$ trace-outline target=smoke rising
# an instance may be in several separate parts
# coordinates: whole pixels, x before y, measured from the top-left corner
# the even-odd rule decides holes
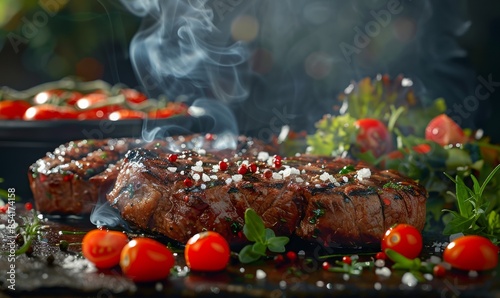
[[[225,104],[234,112],[239,132],[257,136],[279,131],[272,126],[289,125],[295,130],[311,130],[318,119],[336,104],[337,96],[351,81],[386,73],[393,77],[402,73],[412,79],[418,92],[429,102],[443,96],[449,105],[464,98],[473,91],[474,73],[468,68],[466,54],[460,47],[456,39],[471,25],[465,21],[465,1],[437,1],[383,0],[361,1],[319,0],[285,0],[281,1],[243,0],[139,1],[121,1],[130,11],[143,18],[143,24],[131,44],[130,49],[136,73],[149,95],[167,94],[172,101],[182,94],[191,103],[200,98],[210,98]],[[277,116],[276,111],[287,111],[287,124],[274,121]]]

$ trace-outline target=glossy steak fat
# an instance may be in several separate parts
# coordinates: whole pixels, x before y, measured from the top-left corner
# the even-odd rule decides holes
[[[54,170],[45,174],[44,182],[38,177],[32,179],[31,183],[38,209],[54,211],[63,208],[68,212],[70,203],[64,205],[61,195],[66,191],[73,202],[92,201],[91,195],[102,189],[110,189],[106,196],[111,205],[118,209],[124,219],[143,229],[157,232],[184,244],[195,233],[206,230],[218,231],[232,243],[244,242],[241,231],[244,221],[244,213],[247,208],[253,208],[262,218],[266,226],[272,229],[279,235],[297,235],[307,241],[318,242],[326,246],[365,246],[379,244],[385,230],[396,223],[409,223],[422,230],[425,220],[426,190],[415,182],[394,171],[380,171],[349,159],[338,159],[305,155],[284,158],[278,163],[262,144],[255,143],[248,147],[244,155],[229,151],[213,153],[195,148],[177,153],[173,159],[167,142],[154,145],[128,140],[115,140],[114,146],[109,139],[107,145],[102,144],[101,152],[106,152],[111,145],[117,157],[112,157],[116,162],[100,171],[98,175],[75,177],[81,173],[75,171],[71,181],[64,181],[65,176]],[[48,155],[44,160],[63,160],[55,168],[82,162],[83,158],[58,159]],[[55,193],[60,205],[55,205],[42,192]],[[40,176],[40,166],[44,162],[38,161],[30,170]],[[47,184],[49,180],[56,181],[61,190]],[[86,194],[82,188],[90,184],[90,191]],[[126,150],[125,158],[118,157]],[[218,166],[221,161],[228,167]]]

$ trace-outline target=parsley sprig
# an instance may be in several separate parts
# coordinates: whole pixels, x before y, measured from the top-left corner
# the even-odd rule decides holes
[[[463,179],[458,174],[454,180],[450,175],[446,174],[456,185],[455,194],[451,194],[456,197],[457,207],[458,211],[445,209],[444,212],[448,212],[452,214],[452,218],[447,224],[443,232],[446,236],[457,233],[480,235],[489,238],[495,244],[500,244],[500,207],[499,200],[495,195],[489,199],[484,196],[484,192],[488,184],[500,169],[500,165],[496,165],[481,185],[474,175],[470,175],[473,184],[472,188],[468,187]]]
[[[338,266],[330,267],[327,270],[331,272],[344,273],[352,275],[361,275],[362,272],[364,268],[373,268],[375,262],[371,261],[362,261],[352,260],[352,264],[348,264],[342,261],[337,261],[334,263]]]
[[[255,243],[246,245],[240,252],[238,255],[240,262],[245,263],[250,263],[255,261],[266,255],[266,251],[268,250],[272,252],[280,253],[285,252],[285,245],[289,242],[289,238],[285,236],[276,236],[273,230],[265,227],[263,221],[253,209],[249,208],[245,210],[245,223],[243,227],[243,232],[248,240]]]

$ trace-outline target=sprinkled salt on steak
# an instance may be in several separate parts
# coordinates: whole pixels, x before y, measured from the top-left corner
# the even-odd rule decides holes
[[[217,147],[217,136],[189,135],[191,136],[179,136],[147,142],[137,139],[125,139],[85,140],[73,141],[62,145],[35,162],[29,169],[28,178],[35,202],[37,210],[44,213],[61,214],[87,214],[91,212],[100,195],[104,196],[114,183],[119,172],[123,157],[130,149],[141,148],[169,152],[191,149],[201,152],[212,151]],[[262,150],[273,150],[264,144],[247,137],[242,136],[238,138],[236,150],[217,150],[216,154],[233,155],[243,152],[245,154],[256,154]]]
[[[380,171],[349,159],[316,157],[307,155],[277,159],[264,152],[242,156],[225,156],[184,151],[174,161],[169,158],[170,154],[160,150],[132,149],[126,155],[113,188],[107,197],[110,204],[118,209],[124,219],[143,229],[157,232],[184,244],[195,233],[208,230],[219,232],[233,244],[245,241],[241,232],[244,221],[244,213],[247,208],[253,208],[262,218],[266,227],[273,229],[277,235],[296,235],[308,241],[317,242],[327,246],[351,246],[378,245],[386,229],[396,223],[409,223],[422,230],[425,222],[425,203],[427,195],[425,189],[412,180],[392,171]],[[223,171],[218,165],[223,158],[228,166]]]

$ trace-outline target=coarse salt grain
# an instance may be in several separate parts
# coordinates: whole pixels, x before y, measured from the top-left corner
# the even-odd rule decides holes
[[[236,174],[232,176],[232,180],[235,182],[238,182],[242,180],[243,176],[244,175],[238,174]]]
[[[319,178],[321,181],[325,181],[329,179],[329,174],[325,172],[322,174],[321,174]]]
[[[267,274],[265,273],[266,272],[260,269],[257,269],[256,272],[256,278],[259,279],[265,279],[267,276]]]
[[[201,184],[200,187],[203,191],[204,190],[206,189],[206,185],[205,184]]]
[[[357,171],[357,179],[360,181],[364,180],[362,179],[367,179],[371,177],[371,172],[369,168],[364,168]]]
[[[290,168],[286,168],[286,169],[282,171],[283,177],[285,178],[290,176],[291,175],[291,171]]]
[[[203,167],[196,165],[197,166],[192,166],[191,169],[192,171],[199,172],[203,172]]]
[[[376,268],[375,271],[376,275],[387,277],[390,277],[392,273],[391,270],[387,267],[383,267],[381,268]]]
[[[167,170],[173,173],[175,173],[177,169],[177,167],[168,167]]]
[[[213,180],[217,180],[218,179],[217,175],[210,175],[209,177]]]
[[[212,172],[216,173],[217,172],[218,172],[220,168],[219,165],[213,165],[212,168]]]
[[[198,161],[194,164],[199,167],[203,166],[203,162],[202,161]]]
[[[305,181],[301,178],[299,177],[298,177],[295,179],[297,183],[301,183]]]
[[[198,181],[200,179],[200,175],[196,173],[192,175],[193,180]]]
[[[273,178],[271,179],[280,180],[282,179],[282,175],[278,173],[274,172],[273,172],[272,177]]]
[[[211,180],[211,179],[207,174],[203,173],[202,176],[202,180],[205,182],[207,182]]]
[[[347,183],[349,180],[346,176],[344,176],[342,177],[343,181]]]
[[[257,156],[257,159],[260,161],[267,161],[269,157],[269,153],[267,152],[262,152],[264,151],[260,152],[259,152]]]
[[[300,173],[301,172],[297,169],[293,167],[291,169],[290,167],[291,175],[299,175]]]
[[[225,181],[225,182],[227,185],[231,184],[232,180],[231,178],[227,178]]]

